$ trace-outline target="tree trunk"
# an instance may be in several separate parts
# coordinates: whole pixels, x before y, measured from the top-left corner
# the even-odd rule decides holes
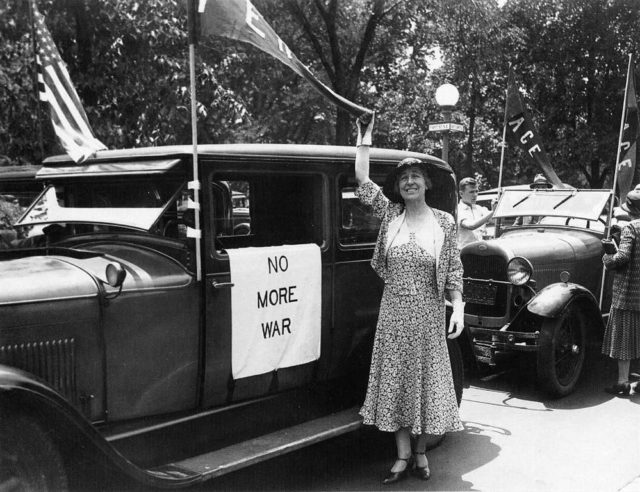
[[[352,132],[351,123],[351,118],[349,113],[343,110],[338,108],[337,110],[335,143],[337,145],[350,145],[351,136]]]

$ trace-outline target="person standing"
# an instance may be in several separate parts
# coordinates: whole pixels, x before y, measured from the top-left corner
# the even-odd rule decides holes
[[[478,195],[478,186],[476,180],[470,177],[465,177],[459,183],[459,190],[460,200],[458,206],[458,223],[457,242],[460,249],[470,243],[482,239],[485,232],[485,225],[493,216],[494,211],[478,205],[476,203]]]
[[[627,196],[621,207],[629,216],[630,222],[622,228],[618,250],[613,254],[604,254],[603,261],[605,268],[612,271],[614,276],[613,283],[612,302],[608,321],[603,340],[602,353],[617,360],[618,378],[616,384],[605,388],[605,392],[619,396],[629,395],[631,389],[629,378],[630,360],[640,358],[640,190],[632,190]]]
[[[356,193],[361,202],[372,207],[374,215],[382,220],[372,260],[372,268],[385,281],[376,330],[366,397],[360,412],[364,423],[395,434],[397,459],[382,483],[390,484],[406,478],[412,468],[419,479],[428,480],[431,474],[425,451],[428,435],[442,435],[447,432],[462,430],[445,336],[455,338],[463,331],[464,323],[462,295],[462,266],[456,242],[455,222],[452,215],[429,206],[426,201],[431,184],[426,165],[418,159],[410,158],[401,160],[388,176],[383,190],[369,179],[369,149],[373,124],[373,117],[363,133],[363,123],[358,119],[358,139],[355,163],[355,172],[358,185]],[[446,334],[445,292],[449,296],[454,307]],[[416,439],[412,457],[412,436]]]

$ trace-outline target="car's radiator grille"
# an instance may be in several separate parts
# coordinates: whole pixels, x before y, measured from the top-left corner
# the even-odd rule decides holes
[[[464,288],[464,293],[466,302],[465,312],[474,315],[494,317],[502,317],[506,315],[508,303],[508,286],[504,284],[497,284],[495,288],[496,289],[495,296],[487,296],[487,283],[474,283],[471,281],[465,281]],[[507,261],[502,257],[497,255],[483,256],[468,254],[462,257],[464,272],[464,277],[475,279],[487,280],[491,279],[495,280],[506,281]],[[486,300],[482,302],[471,302],[470,298],[477,298],[482,296]],[[481,296],[476,290],[485,289]]]
[[[75,340],[71,338],[57,340],[34,342],[0,346],[0,363],[15,367],[34,374],[45,380],[54,388],[73,402],[77,402],[77,395],[75,363]]]

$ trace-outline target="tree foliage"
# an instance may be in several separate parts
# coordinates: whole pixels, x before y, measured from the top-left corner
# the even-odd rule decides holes
[[[427,132],[429,123],[442,117],[434,99],[435,88],[447,81],[457,86],[461,95],[453,118],[465,125],[466,132],[451,139],[450,161],[459,176],[479,173],[494,187],[498,180],[507,73],[513,66],[525,105],[531,113],[546,150],[561,179],[577,186],[603,187],[610,183],[616,150],[628,54],[638,52],[640,40],[640,3],[635,0],[508,0],[502,7],[492,0],[254,0],[254,4],[290,48],[324,82],[346,98],[377,111],[375,145],[440,153],[440,135]],[[187,143],[191,139],[186,14],[183,0],[39,0],[38,4],[79,93],[97,137],[110,148]],[[209,143],[238,141],[343,144],[353,143],[354,127],[351,115],[335,109],[294,72],[253,47],[220,38],[201,39],[198,48],[197,80],[199,141]],[[0,9],[0,103],[0,164],[37,163],[45,155],[60,151],[47,119],[38,117],[27,1],[7,0]],[[504,151],[504,185],[531,179],[538,170],[511,142]],[[39,143],[39,120],[42,128],[43,151]]]

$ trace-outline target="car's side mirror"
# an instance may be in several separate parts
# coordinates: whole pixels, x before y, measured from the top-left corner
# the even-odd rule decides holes
[[[122,288],[126,275],[126,271],[120,263],[116,262],[107,264],[105,271],[105,279],[107,280],[100,279],[101,282],[118,289],[118,291],[107,294],[102,287],[101,290],[102,295],[102,302],[104,306],[108,305],[110,300],[119,296],[122,290]]]
[[[121,289],[126,276],[126,271],[120,263],[109,263],[106,268],[106,279],[108,284],[113,287]]]

